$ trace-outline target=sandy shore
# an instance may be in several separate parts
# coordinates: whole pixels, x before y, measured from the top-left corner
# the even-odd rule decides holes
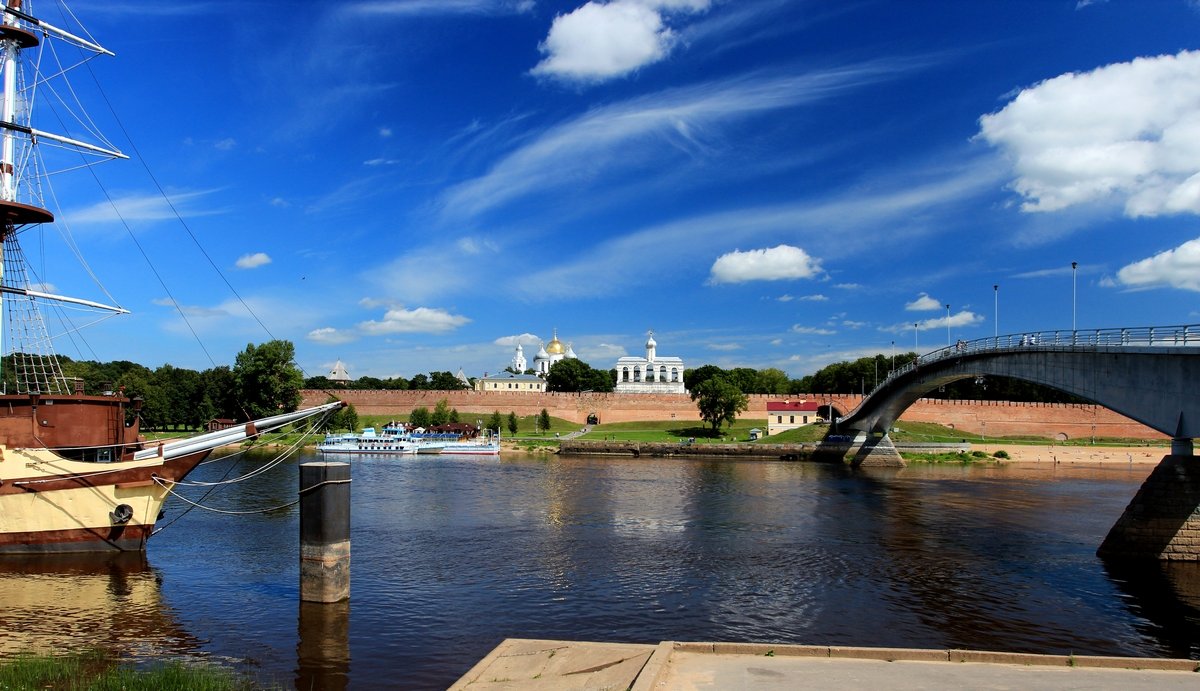
[[[1094,464],[1158,464],[1170,451],[1169,447],[1161,446],[1107,447],[1040,445],[1026,445],[995,443],[973,445],[972,450],[983,451],[989,455],[1001,449],[1008,453],[1012,462],[1030,462]]]

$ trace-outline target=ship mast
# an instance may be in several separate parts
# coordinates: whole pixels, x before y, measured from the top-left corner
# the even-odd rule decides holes
[[[47,299],[122,313],[126,310],[98,303],[55,295],[32,289],[17,235],[27,227],[53,222],[54,215],[43,207],[37,167],[41,165],[36,148],[39,138],[104,158],[128,158],[118,151],[32,128],[30,95],[40,78],[32,73],[27,81],[22,74],[22,52],[39,46],[43,37],[55,37],[94,53],[113,54],[95,43],[48,24],[27,13],[22,0],[9,0],[1,5],[0,42],[3,93],[0,97],[0,246],[3,256],[0,269],[0,345],[6,333],[11,344],[12,366],[18,393],[70,393],[36,301]]]

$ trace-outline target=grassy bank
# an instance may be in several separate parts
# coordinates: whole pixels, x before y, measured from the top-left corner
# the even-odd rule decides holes
[[[109,652],[95,650],[66,656],[23,655],[0,663],[0,690],[48,689],[59,691],[254,691],[265,688],[246,677],[226,668],[208,664],[199,665],[170,662],[155,663],[144,669],[137,669],[128,663],[120,661]]]

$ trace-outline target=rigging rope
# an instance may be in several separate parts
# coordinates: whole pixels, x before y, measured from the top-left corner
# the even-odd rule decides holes
[[[153,479],[170,494],[178,498],[192,507],[223,515],[243,515],[264,514],[288,508],[299,503],[301,499],[297,499],[288,503],[264,509],[247,510],[237,511],[217,509],[194,502],[173,491],[166,481],[156,475]],[[326,480],[301,490],[298,494],[303,495],[326,485],[341,484],[349,484],[352,479],[342,479],[340,480]],[[151,534],[157,534],[162,528],[156,530]]]

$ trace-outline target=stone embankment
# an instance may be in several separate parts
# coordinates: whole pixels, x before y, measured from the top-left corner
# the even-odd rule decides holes
[[[815,460],[814,456],[818,449],[815,443],[788,444],[714,443],[633,442],[629,441],[592,441],[576,439],[560,441],[559,455],[577,455],[643,457],[682,457],[703,458],[707,457],[761,459],[794,460],[802,461]],[[898,444],[897,449],[903,453],[951,453],[965,451],[970,448],[970,444]],[[857,444],[846,442],[842,443],[825,443],[820,446],[826,458],[840,462],[846,457],[852,457],[858,448]]]

